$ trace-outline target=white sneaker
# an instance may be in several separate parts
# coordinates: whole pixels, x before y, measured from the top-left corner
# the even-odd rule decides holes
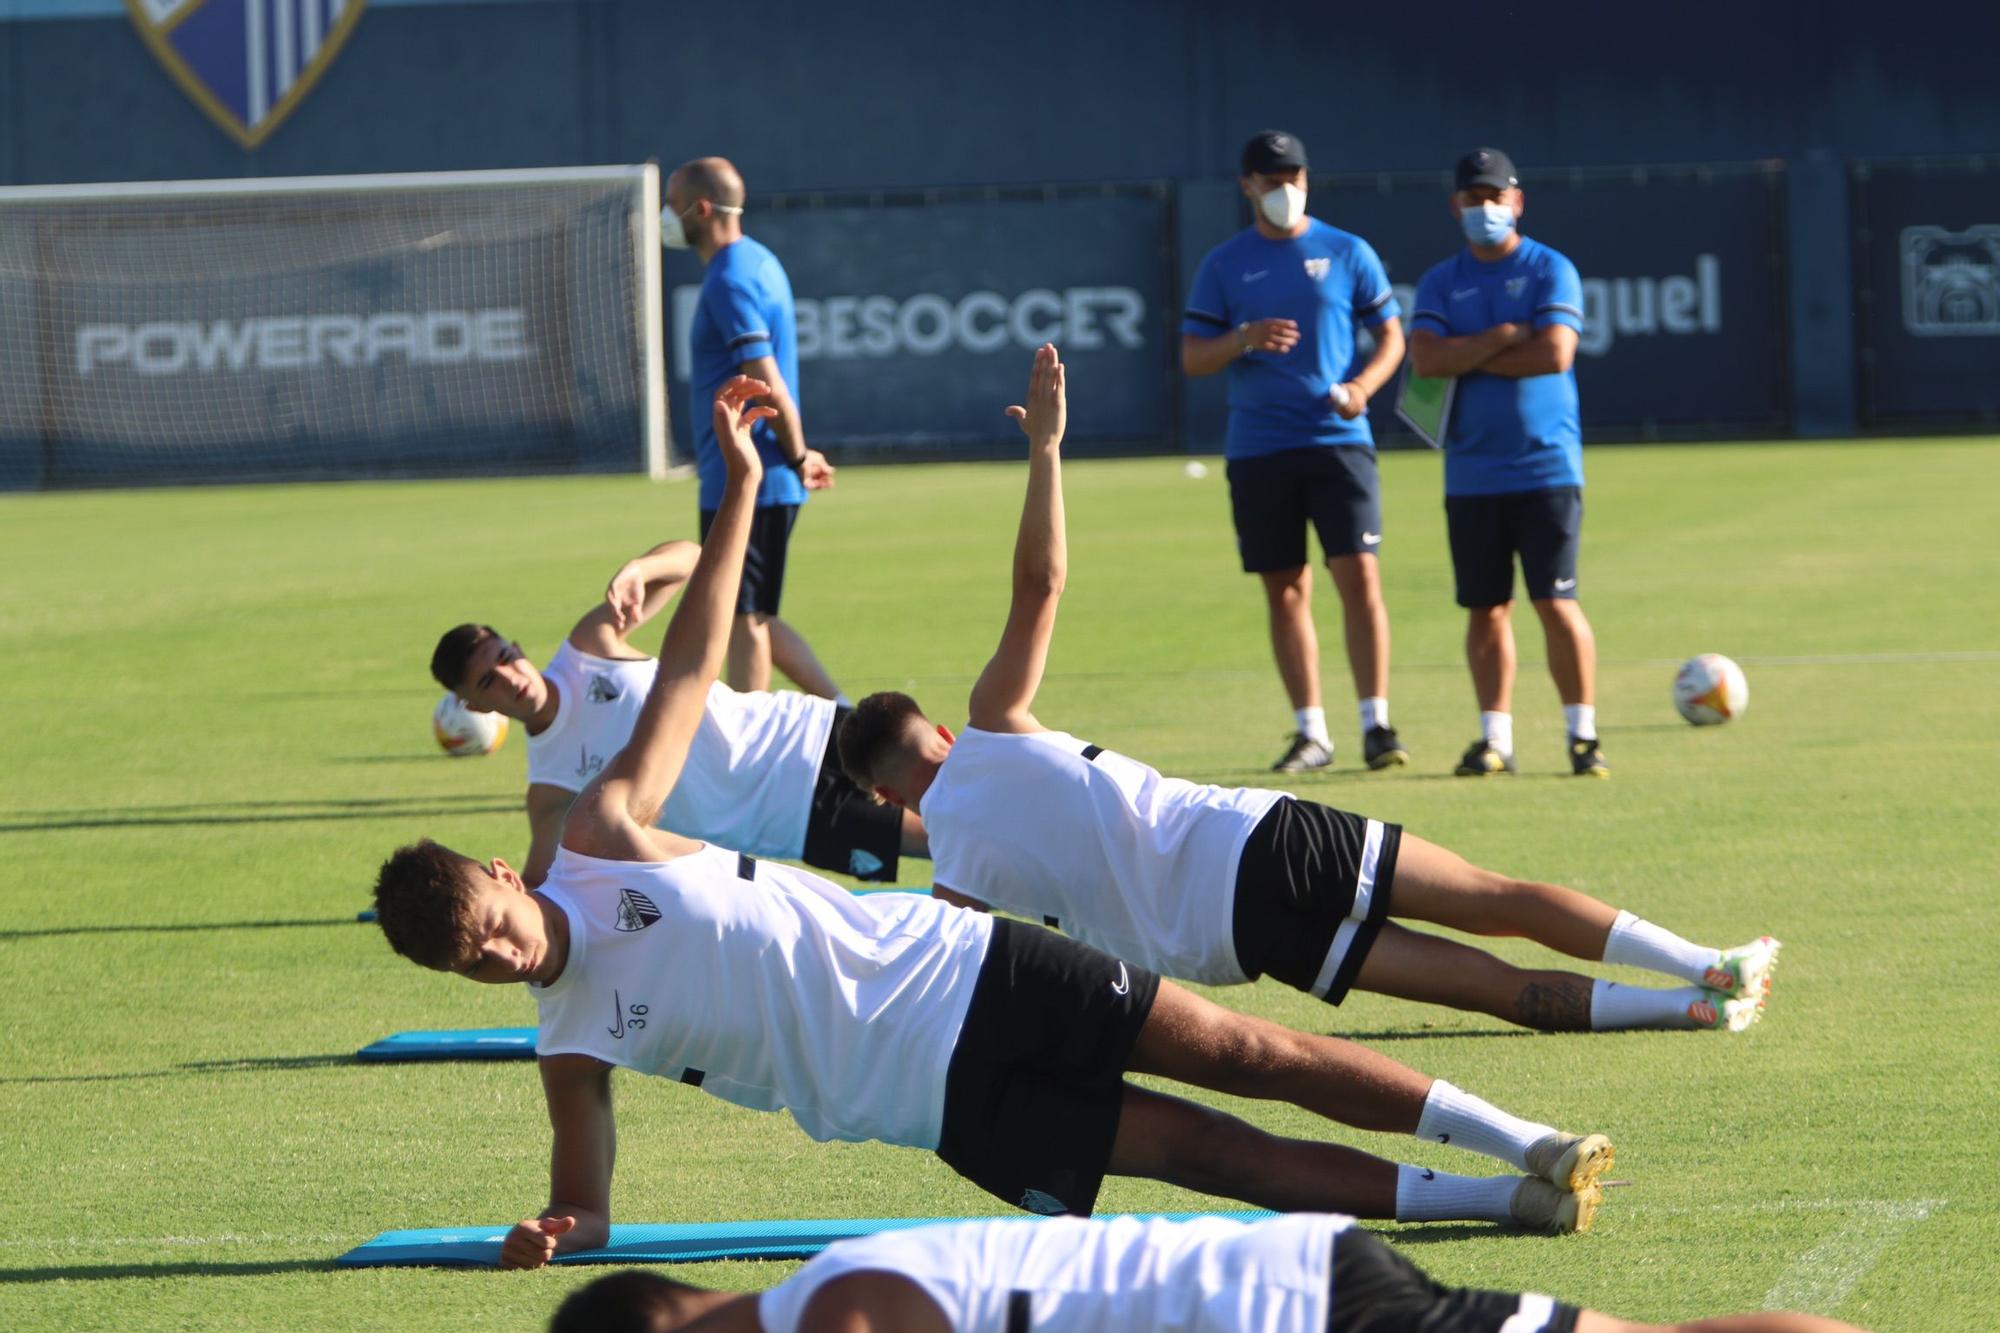
[[[1775,968],[1781,942],[1771,936],[1764,936],[1743,946],[1723,951],[1715,964],[1706,969],[1700,984],[1712,990],[1739,997],[1762,997],[1770,991],[1770,974]]]
[[[1536,1175],[1521,1178],[1510,1200],[1509,1210],[1513,1221],[1523,1228],[1561,1234],[1577,1234],[1589,1230],[1602,1197],[1601,1191],[1594,1185],[1579,1193],[1565,1192]]]
[[[1721,992],[1704,989],[1702,997],[1692,1002],[1687,1009],[1688,1016],[1698,1027],[1738,1033],[1746,1030],[1762,1017],[1765,1001],[1762,995],[1742,996],[1729,996]]]
[[[1615,1148],[1604,1134],[1574,1135],[1557,1131],[1546,1136],[1529,1147],[1525,1158],[1529,1171],[1562,1191],[1580,1194],[1594,1187],[1596,1182],[1615,1162]]]

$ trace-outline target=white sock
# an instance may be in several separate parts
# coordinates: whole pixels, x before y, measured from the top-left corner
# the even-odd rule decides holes
[[[1512,720],[1511,713],[1482,711],[1480,715],[1482,736],[1490,746],[1504,755],[1512,756],[1514,750]]]
[[[1590,740],[1598,738],[1595,723],[1595,709],[1593,705],[1564,705],[1563,710],[1568,734],[1575,739]]]
[[[1394,1219],[1399,1222],[1470,1220],[1503,1223],[1511,1221],[1510,1203],[1521,1178],[1514,1176],[1470,1177],[1399,1164]]]
[[[1360,725],[1363,734],[1377,727],[1387,727],[1389,723],[1389,706],[1386,698],[1377,696],[1360,699],[1358,704]]]
[[[1449,1144],[1505,1161],[1520,1170],[1526,1170],[1527,1148],[1556,1130],[1552,1127],[1519,1119],[1439,1078],[1434,1082],[1424,1104],[1415,1136],[1430,1142]]]
[[[1688,1006],[1704,998],[1704,990],[1694,986],[1664,989],[1636,987],[1598,980],[1593,985],[1590,1009],[1590,1027],[1595,1031],[1630,1029],[1690,1029],[1699,1026],[1688,1015]]]
[[[1610,931],[1604,949],[1603,962],[1636,967],[1667,974],[1694,983],[1701,982],[1707,969],[1719,960],[1720,951],[1692,943],[1667,930],[1621,910]]]
[[[1311,707],[1294,710],[1298,732],[1311,740],[1330,746],[1331,739],[1326,726],[1324,707]]]

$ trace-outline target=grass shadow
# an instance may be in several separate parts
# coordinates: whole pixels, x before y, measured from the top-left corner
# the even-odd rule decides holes
[[[338,1267],[332,1260],[312,1259],[225,1263],[194,1261],[153,1264],[144,1263],[67,1265],[24,1268],[0,1268],[0,1284],[137,1279],[152,1279],[183,1276],[212,1277],[255,1277],[298,1272],[335,1271]]]
[[[351,808],[351,803],[323,803],[317,808],[213,814],[157,813],[141,806],[128,811],[81,818],[60,818],[0,823],[0,835],[82,830],[246,825],[378,820],[413,816],[427,818],[474,814],[517,814],[522,808],[519,801],[485,796],[477,803],[453,805],[432,803],[400,805],[390,808]]]
[[[0,930],[0,943],[30,939],[82,935],[148,933],[195,933],[225,931],[351,926],[357,922],[355,916],[332,918],[286,919],[230,922],[144,923],[59,927],[13,930]]]
[[[1533,1037],[1545,1034],[1522,1028],[1500,1029],[1414,1030],[1364,1032],[1334,1031],[1327,1035],[1355,1042],[1376,1043],[1411,1040],[1467,1038]]]
[[[321,1055],[280,1057],[249,1057],[221,1060],[185,1062],[166,1069],[96,1074],[62,1075],[34,1075],[0,1078],[0,1085],[17,1084],[73,1084],[124,1081],[135,1081],[210,1075],[220,1073],[253,1073],[302,1070],[346,1066],[358,1066],[362,1063],[355,1054]]]

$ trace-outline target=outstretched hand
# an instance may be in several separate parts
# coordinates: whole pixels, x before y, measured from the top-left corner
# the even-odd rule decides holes
[[[1066,428],[1065,369],[1053,344],[1045,343],[1037,350],[1030,380],[1026,406],[1015,405],[1005,408],[1006,414],[1020,426],[1033,449],[1052,449],[1059,446]]]
[[[762,381],[739,374],[724,384],[717,394],[713,408],[714,431],[728,474],[754,485],[762,479],[762,461],[750,431],[756,422],[777,416],[776,408],[768,406],[750,406],[751,399],[771,394],[771,387]]]
[[[576,1219],[572,1216],[530,1218],[517,1223],[504,1238],[500,1255],[501,1268],[522,1269],[536,1268],[547,1264],[556,1252],[559,1237],[576,1227]]]

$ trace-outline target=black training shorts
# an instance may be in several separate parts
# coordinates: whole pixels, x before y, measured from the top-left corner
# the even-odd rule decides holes
[[[1570,599],[1577,597],[1577,566],[1583,508],[1581,487],[1559,488],[1497,495],[1447,496],[1445,502],[1458,605],[1471,609],[1499,606],[1513,599],[1513,560],[1518,553],[1529,600]]]
[[[837,740],[853,709],[837,708],[819,768],[809,813],[802,858],[807,864],[867,881],[895,883],[902,836],[902,809],[875,801],[846,775],[838,759]]]
[[[755,508],[753,515],[736,607],[737,614],[778,615],[782,593],[790,534],[800,508],[796,505],[774,505]],[[700,510],[699,527],[702,541],[706,541],[718,511]]]
[[[1373,449],[1355,446],[1321,446],[1229,461],[1226,466],[1234,521],[1243,570],[1254,573],[1288,570],[1308,564],[1307,525],[1312,524],[1327,558],[1378,552],[1382,534],[1378,471]]]
[[[1403,1333],[1407,1330],[1445,1333],[1574,1333],[1580,1309],[1537,1294],[1451,1288],[1436,1282],[1404,1256],[1371,1234],[1352,1226],[1335,1236],[1332,1276],[1332,1313],[1327,1333]]]
[[[1402,833],[1401,827],[1288,796],[1275,804],[1252,831],[1238,864],[1232,922],[1233,940],[1239,964],[1251,980],[1265,974],[1338,1005],[1343,1000],[1390,910],[1391,891]]]
[[[1110,1158],[1121,1114],[1126,1066],[1158,992],[1158,976],[1041,927],[995,918],[990,944],[950,1062],[938,1156],[960,1174],[1010,1204],[1035,1213],[1090,1215]]]

